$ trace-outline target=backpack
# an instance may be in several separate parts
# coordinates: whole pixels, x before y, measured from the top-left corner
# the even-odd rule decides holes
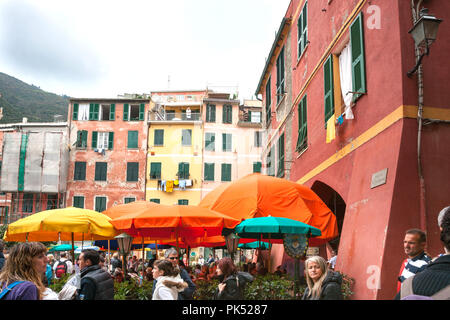
[[[4,298],[3,297],[17,285],[25,281],[17,281],[15,282],[14,282],[2,290],[0,292],[0,300]]]
[[[60,261],[57,266],[55,271],[55,275],[58,279],[62,277],[63,275],[67,273],[67,260],[63,261]]]
[[[403,300],[450,300],[450,285],[442,289],[434,294],[430,297],[419,295],[414,294],[413,289],[412,283],[414,276],[407,278],[402,284],[400,294],[400,299]]]

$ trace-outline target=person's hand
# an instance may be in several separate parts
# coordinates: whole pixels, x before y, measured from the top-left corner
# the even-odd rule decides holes
[[[219,292],[222,292],[224,289],[226,285],[225,283],[220,283],[218,286]]]

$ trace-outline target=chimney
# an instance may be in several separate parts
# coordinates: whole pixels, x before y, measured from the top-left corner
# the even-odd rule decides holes
[[[23,117],[22,123],[27,123],[28,118],[27,117]]]

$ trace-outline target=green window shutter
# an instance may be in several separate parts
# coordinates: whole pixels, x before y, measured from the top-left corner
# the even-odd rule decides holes
[[[222,111],[222,122],[225,123],[232,123],[232,106],[228,105],[224,105]]]
[[[99,120],[99,104],[94,104],[94,109],[93,120]]]
[[[124,204],[131,203],[131,202],[135,202],[136,200],[136,198],[129,197],[125,197],[127,198],[124,198]]]
[[[271,163],[270,170],[270,174],[268,175],[275,176],[275,145],[273,145],[270,150],[270,165]]]
[[[143,103],[140,104],[139,113],[139,120],[142,121],[144,120],[145,116],[145,104]]]
[[[94,120],[94,105],[92,102],[89,106],[89,120]]]
[[[350,27],[350,37],[352,60],[352,78],[353,92],[357,92],[366,93],[366,76],[365,72],[364,43],[363,17],[361,12],[358,16],[353,22]],[[353,97],[353,101],[357,100],[362,94],[355,94]]]
[[[205,163],[204,170],[204,180],[207,181],[214,181],[214,174],[215,164],[213,163]]]
[[[108,143],[108,150],[112,150],[113,149],[114,141],[114,132],[109,132]]]
[[[95,211],[100,212],[105,211],[106,209],[106,197],[95,197]]]
[[[215,133],[205,133],[205,150],[208,151],[215,151]]]
[[[137,162],[128,162],[127,165],[127,182],[136,182],[138,181],[139,173],[139,163]]]
[[[73,201],[73,207],[80,208],[84,208],[84,196],[74,196]]]
[[[185,146],[191,146],[192,142],[192,130],[190,129],[182,129],[182,145]]]
[[[232,151],[232,136],[231,134],[227,134],[223,133],[222,135],[222,139],[223,145],[222,143],[223,150],[221,151]]]
[[[301,56],[306,46],[307,42],[307,2],[305,2],[305,4],[299,17],[298,22],[298,58]]]
[[[221,164],[221,181],[231,181],[231,164],[223,164],[225,163]]]
[[[178,205],[188,205],[189,201],[190,200],[184,199],[179,199],[178,201]]]
[[[156,203],[160,204],[160,199],[154,198],[153,198],[148,201]]]
[[[161,179],[161,163],[159,162],[152,162],[151,164],[150,175],[150,179]]]
[[[76,121],[78,120],[78,114],[79,108],[79,104],[75,103],[73,106],[73,114],[72,119]]]
[[[81,136],[81,141],[82,145],[81,146],[82,148],[86,148],[87,147],[87,143],[88,131],[84,130],[83,129]]]
[[[267,124],[270,123],[271,117],[271,78],[269,78],[266,85],[266,122]]]
[[[115,104],[111,104],[110,107],[109,121],[110,120],[115,120]]]
[[[128,149],[134,149],[138,148],[138,131],[128,131],[128,146],[127,144]]]
[[[261,162],[254,162],[253,165],[253,173],[261,173],[261,169],[262,165]]]
[[[98,136],[98,132],[94,131],[92,133],[92,147],[93,149],[97,148],[97,142]]]
[[[74,180],[86,180],[86,162],[75,162],[74,171]]]
[[[106,181],[107,179],[107,163],[105,162],[96,162],[95,167],[95,181]]]
[[[160,146],[164,145],[164,130],[162,129],[158,129],[154,130],[154,145],[156,146]]]
[[[125,121],[129,121],[129,104],[124,104],[123,120]]]
[[[276,65],[277,69],[277,103],[282,99],[282,95],[285,91],[284,89],[285,81],[285,77],[284,72],[285,74],[285,69],[284,62],[285,64],[284,53],[284,46],[281,50],[277,59]]]
[[[178,178],[181,179],[189,179],[189,163],[181,162],[179,164],[178,174]]]
[[[277,177],[283,177],[284,175],[284,161],[285,157],[284,140],[284,132],[279,139],[278,142],[278,162],[277,169],[278,167],[277,173]]]
[[[332,115],[333,115],[334,111],[334,106],[333,83],[333,74],[332,55],[330,55],[328,59],[326,61],[324,65],[324,94],[325,116],[325,124]]]
[[[208,104],[207,107],[206,122],[215,122],[216,120],[216,106],[211,104]]]
[[[306,94],[301,100],[298,106],[298,137],[296,147],[296,151],[299,152],[303,150],[307,147],[307,105]]]

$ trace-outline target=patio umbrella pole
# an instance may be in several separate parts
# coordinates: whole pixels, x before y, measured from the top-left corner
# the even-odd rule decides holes
[[[270,274],[271,270],[271,251],[272,247],[271,240],[271,235],[269,232],[269,250],[268,265],[268,271]]]
[[[144,236],[142,236],[142,265],[143,277],[145,277],[145,271],[144,267],[145,253],[144,240]]]
[[[72,248],[71,252],[72,256],[72,262],[75,263],[74,247],[74,234],[72,231],[71,236]]]

